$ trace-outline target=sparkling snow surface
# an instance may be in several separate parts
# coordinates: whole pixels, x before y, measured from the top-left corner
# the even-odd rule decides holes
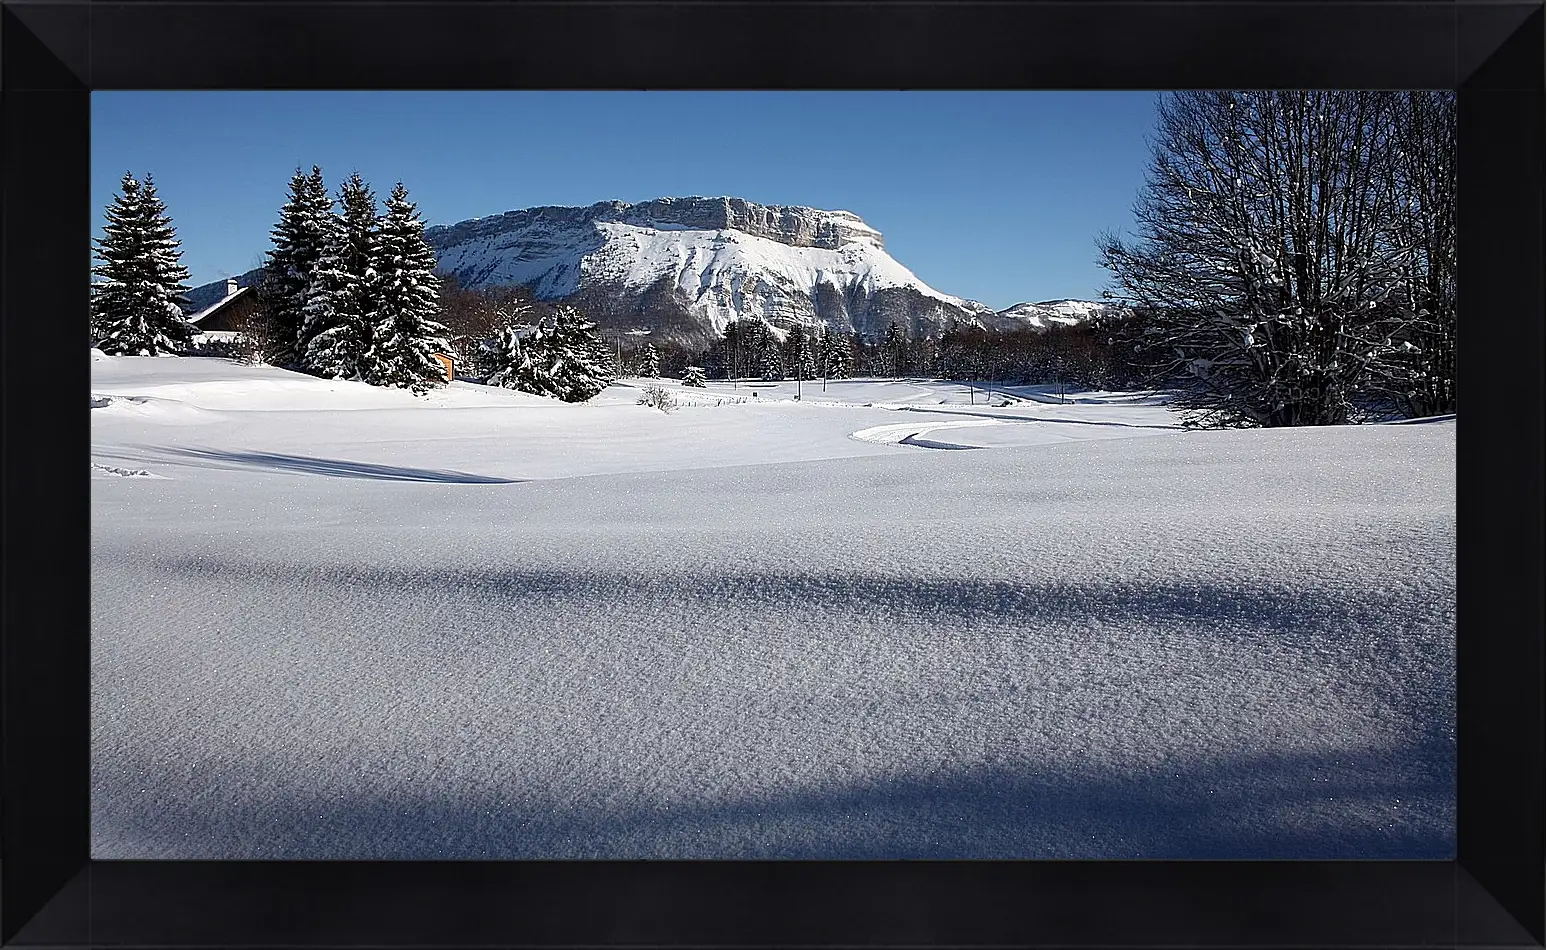
[[[805,383],[797,404],[792,383],[670,389],[692,402],[669,414],[633,404],[642,380],[626,380],[582,406],[460,383],[426,398],[210,359],[92,357],[93,857],[104,858],[1450,858],[1454,851],[1455,422],[1282,431],[1182,432],[1167,408],[1139,395],[1080,393],[1064,405],[1045,389],[983,392],[930,381]]]

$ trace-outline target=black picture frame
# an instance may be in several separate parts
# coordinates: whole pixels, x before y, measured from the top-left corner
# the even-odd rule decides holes
[[[0,351],[4,372],[3,786],[0,790],[0,942],[22,946],[822,945],[1133,946],[1543,946],[1544,901],[1543,428],[1543,12],[1541,2],[838,3],[112,2],[6,0],[0,13]],[[1460,391],[1470,408],[1458,422],[1458,700],[1457,861],[1441,862],[492,862],[475,863],[95,862],[89,860],[89,481],[66,463],[89,443],[88,416],[71,395],[87,391],[86,330],[89,207],[89,91],[113,89],[504,88],[1019,88],[1156,89],[1201,87],[1452,88],[1459,90],[1461,294]]]

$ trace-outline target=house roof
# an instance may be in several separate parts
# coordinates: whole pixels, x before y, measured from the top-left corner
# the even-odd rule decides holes
[[[196,325],[231,302],[249,291],[251,287],[239,287],[235,292],[224,297],[212,304],[186,318],[189,322]]]

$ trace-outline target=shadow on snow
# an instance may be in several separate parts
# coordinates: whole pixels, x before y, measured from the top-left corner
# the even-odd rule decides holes
[[[233,759],[218,765],[197,791],[170,785],[151,794],[119,794],[105,781],[93,782],[93,858],[240,859],[632,859],[636,858],[893,859],[1453,859],[1453,748],[1431,742],[1397,748],[1246,755],[1220,761],[1173,766],[1152,775],[1068,775],[1027,763],[838,782],[722,801],[654,802],[612,798],[599,788],[594,802],[529,785],[455,795],[409,787],[326,791],[281,784]],[[127,776],[135,763],[122,762],[106,772]],[[1391,802],[1408,803],[1400,821],[1389,812]],[[1425,762],[1427,768],[1390,768],[1404,762]]]
[[[1158,630],[1179,622],[1208,635],[1273,643],[1349,643],[1350,653],[1371,652],[1425,680],[1414,731],[1391,745],[1342,740],[1314,750],[1249,751],[1125,772],[1053,769],[1033,761],[951,765],[928,773],[823,780],[776,791],[657,801],[572,774],[564,789],[513,777],[493,787],[393,783],[391,753],[383,753],[367,779],[354,761],[317,765],[313,781],[293,782],[259,760],[199,756],[197,788],[156,765],[169,750],[137,741],[99,750],[93,766],[93,856],[97,858],[361,859],[716,858],[896,859],[1299,858],[1450,859],[1454,852],[1454,672],[1442,637],[1426,646],[1410,634],[1450,623],[1429,591],[1326,591],[1304,588],[1236,590],[1213,584],[1056,584],[870,575],[678,572],[668,577],[601,571],[486,567],[405,570],[165,557],[135,560],[216,592],[223,581],[281,588],[296,596],[388,589],[421,602],[413,621],[453,603],[484,622],[457,631],[463,640],[503,636],[512,650],[524,649],[505,619],[541,605],[563,613],[567,604],[638,600],[665,595],[698,618],[695,637],[714,637],[725,604],[802,605],[792,624],[823,616],[840,637],[845,615],[870,615],[903,636],[981,624],[1005,634],[1034,627],[1057,639],[1093,622],[1143,623]],[[1359,645],[1361,629],[1380,624],[1384,643]],[[374,627],[403,621],[368,615],[350,621]]]
[[[449,470],[424,469],[275,453],[195,448],[164,448],[165,454],[208,461],[234,463],[223,468],[248,467],[323,476],[380,480],[458,484],[514,484],[525,480],[485,476]]]

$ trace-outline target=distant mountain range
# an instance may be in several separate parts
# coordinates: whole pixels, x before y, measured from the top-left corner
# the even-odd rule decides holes
[[[585,207],[537,207],[426,229],[426,237],[437,253],[440,268],[471,288],[517,284],[531,288],[539,299],[574,302],[607,330],[648,332],[651,338],[701,346],[736,318],[760,317],[777,327],[828,325],[845,332],[879,337],[893,320],[915,336],[937,333],[951,322],[999,330],[1080,322],[1104,307],[1095,301],[1064,300],[1018,304],[1003,311],[931,288],[886,252],[882,235],[852,213],[791,206],[767,206],[732,197],[661,198],[636,204],[610,200]],[[194,306],[208,305],[226,292],[224,279],[196,289],[188,295]],[[255,270],[237,279],[244,286],[257,279]]]

